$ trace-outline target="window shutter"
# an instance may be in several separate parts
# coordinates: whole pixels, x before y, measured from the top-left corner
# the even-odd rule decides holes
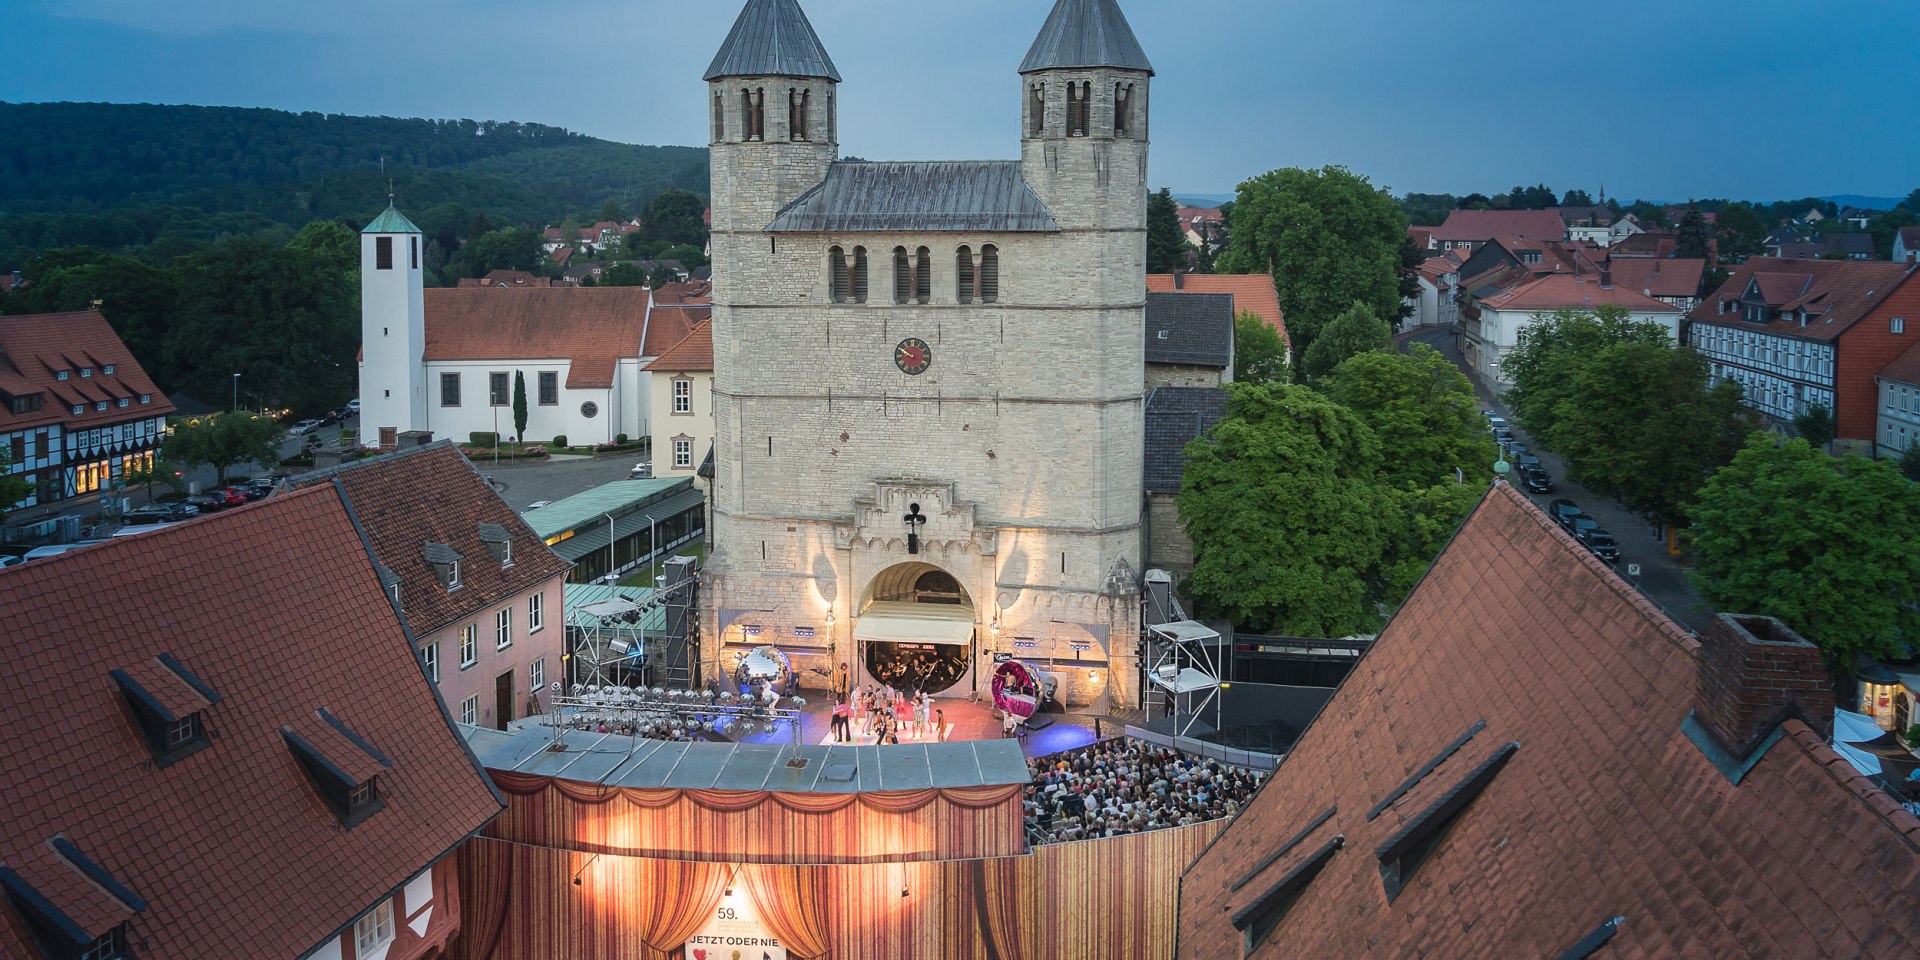
[[[902,247],[896,247],[894,254],[894,298],[896,303],[903,304],[908,302],[912,295],[913,289],[912,272],[906,249]]]
[[[914,276],[914,298],[920,305],[930,302],[931,286],[930,251],[925,246],[917,249]]]
[[[854,256],[852,286],[852,298],[854,303],[866,303],[868,295],[868,278],[866,250],[861,246],[856,246],[854,250]]]
[[[849,301],[850,287],[846,259],[842,248],[835,246],[830,249],[830,274],[831,298],[833,303],[845,303]]]
[[[964,304],[973,302],[975,289],[975,274],[971,249],[965,245],[958,247],[956,258],[956,302]]]
[[[998,268],[997,249],[993,244],[983,245],[979,275],[980,300],[985,303],[996,303],[998,296]]]

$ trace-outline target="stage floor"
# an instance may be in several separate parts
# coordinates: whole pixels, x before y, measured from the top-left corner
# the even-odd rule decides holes
[[[1037,757],[1089,744],[1096,739],[1095,718],[1076,715],[1042,714],[1051,722],[1042,728],[1028,731],[1019,739],[1025,756]],[[990,703],[957,699],[937,698],[934,707],[944,712],[947,741],[998,739],[1003,736],[1001,721],[995,718]],[[802,690],[802,696],[808,701],[803,711],[801,742],[811,744],[831,744],[831,705],[828,697],[818,691]],[[785,731],[738,738],[739,742],[762,743],[790,742]],[[1115,718],[1100,718],[1100,733],[1105,736],[1120,735],[1123,722]],[[873,744],[873,736],[861,736],[856,722],[854,744]],[[901,736],[901,743],[925,743],[932,739]]]

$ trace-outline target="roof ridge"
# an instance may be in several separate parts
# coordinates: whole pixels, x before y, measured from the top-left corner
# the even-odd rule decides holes
[[[302,487],[316,483],[320,479],[335,476],[343,472],[389,463],[427,451],[457,446],[451,437],[443,437],[415,447],[402,448],[355,460],[343,462],[333,467],[318,468],[284,478],[284,482],[289,486]]]
[[[1856,769],[1802,719],[1788,718],[1779,725],[1785,735],[1803,754],[1887,823],[1909,848],[1920,851],[1920,819]]]

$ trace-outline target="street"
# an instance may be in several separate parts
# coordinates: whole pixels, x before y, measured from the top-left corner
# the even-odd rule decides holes
[[[1553,481],[1554,492],[1534,495],[1516,482],[1515,487],[1544,509],[1547,502],[1558,497],[1573,501],[1618,539],[1620,555],[1616,569],[1668,615],[1696,632],[1707,628],[1713,615],[1688,579],[1686,559],[1669,556],[1660,531],[1614,501],[1600,497],[1565,479],[1565,464],[1556,454],[1541,448],[1509,417],[1515,436],[1539,457]],[[1395,338],[1405,350],[1410,342],[1426,343],[1455,363],[1472,383],[1483,407],[1507,418],[1507,410],[1465,365],[1450,327],[1419,328]],[[1635,564],[1640,571],[1638,577],[1628,575]]]

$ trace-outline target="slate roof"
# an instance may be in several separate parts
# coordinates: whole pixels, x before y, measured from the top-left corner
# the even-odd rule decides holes
[[[338,479],[378,562],[399,577],[402,583],[402,614],[415,635],[420,637],[526,594],[571,569],[489,486],[451,441],[443,441],[305,474],[289,481],[295,489],[332,485]],[[429,544],[461,558],[461,589],[448,591],[428,561]],[[503,569],[488,549],[482,523],[510,534],[512,565]]]
[[[175,405],[158,389],[102,315],[95,311],[0,317],[0,434],[54,424],[64,424],[70,429],[83,429],[172,413]],[[43,395],[40,410],[15,414],[3,398],[36,394]],[[75,416],[72,407],[83,406],[83,412]],[[91,372],[86,378],[79,375],[82,368]],[[111,364],[113,374],[103,372]],[[57,377],[64,370],[68,379]]]
[[[1058,0],[1017,71],[1024,74],[1042,70],[1105,67],[1142,71],[1151,75],[1154,70],[1115,0]]]
[[[372,562],[344,503],[332,488],[291,492],[231,511],[0,571],[0,606],[8,615],[0,640],[0,806],[0,859],[95,934],[128,915],[140,960],[211,960],[300,956],[329,938],[498,814],[502,804],[453,727],[378,583]],[[322,708],[392,762],[378,771],[384,807],[350,829],[342,829],[283,740],[282,726],[328,741]],[[176,709],[202,709],[209,744],[159,768],[109,672],[123,669]],[[48,846],[57,833],[146,906],[137,912],[89,881]],[[0,957],[40,957],[16,909],[0,904]],[[160,661],[164,654],[203,683],[210,696]],[[183,589],[182,564],[190,564],[195,585]]]
[[[1766,330],[1781,335],[1814,340],[1835,339],[1876,309],[1896,289],[1910,281],[1915,265],[1880,261],[1794,260],[1755,257],[1738,266],[1726,282],[1687,315],[1690,322]],[[1739,301],[1752,282],[1757,282],[1763,300],[1777,311],[1779,317],[1763,325],[1746,322],[1736,303],[1733,313],[1718,313],[1721,301]],[[1810,318],[1805,328],[1786,314],[1805,308]]]
[[[1260,317],[1281,336],[1282,340],[1289,342],[1284,317],[1273,278],[1267,274],[1148,274],[1146,278],[1148,291],[1158,293],[1184,292],[1191,293],[1225,293],[1234,296],[1234,312],[1249,311]]]
[[[649,291],[643,287],[510,287],[435,289],[424,290],[426,339],[424,360],[527,360],[560,359],[571,361],[566,387],[576,389],[611,387],[616,359],[639,356],[648,313]]]
[[[1049,210],[1022,178],[1019,161],[938,161],[934,162],[836,162],[829,167],[826,178],[781,210],[766,230],[774,232],[937,231],[1050,232],[1059,229]]]
[[[1336,839],[1342,839],[1251,957],[1584,957],[1569,950],[1611,918],[1622,917],[1598,958],[1900,956],[1920,953],[1920,913],[1910,908],[1920,865],[1920,822],[1857,774],[1800,719],[1779,724],[1783,733],[1735,787],[1681,729],[1697,696],[1699,643],[1510,487],[1500,483],[1487,495],[1266,785],[1183,876],[1178,920],[1180,956],[1242,957],[1241,936],[1228,920]],[[1443,834],[1391,903],[1384,893],[1379,849],[1486,763],[1517,742],[1504,764]]]
[[[776,76],[825,78],[838,83],[842,78],[796,0],[748,0],[702,79],[709,81],[729,76]]]
[[[1145,407],[1144,488],[1148,493],[1178,493],[1185,462],[1184,449],[1187,444],[1226,416],[1227,395],[1224,389],[1209,387],[1155,387],[1150,394]]]
[[[1150,364],[1196,365],[1224,369],[1232,366],[1234,299],[1230,294],[1176,293],[1147,293],[1145,314],[1145,361]]]

